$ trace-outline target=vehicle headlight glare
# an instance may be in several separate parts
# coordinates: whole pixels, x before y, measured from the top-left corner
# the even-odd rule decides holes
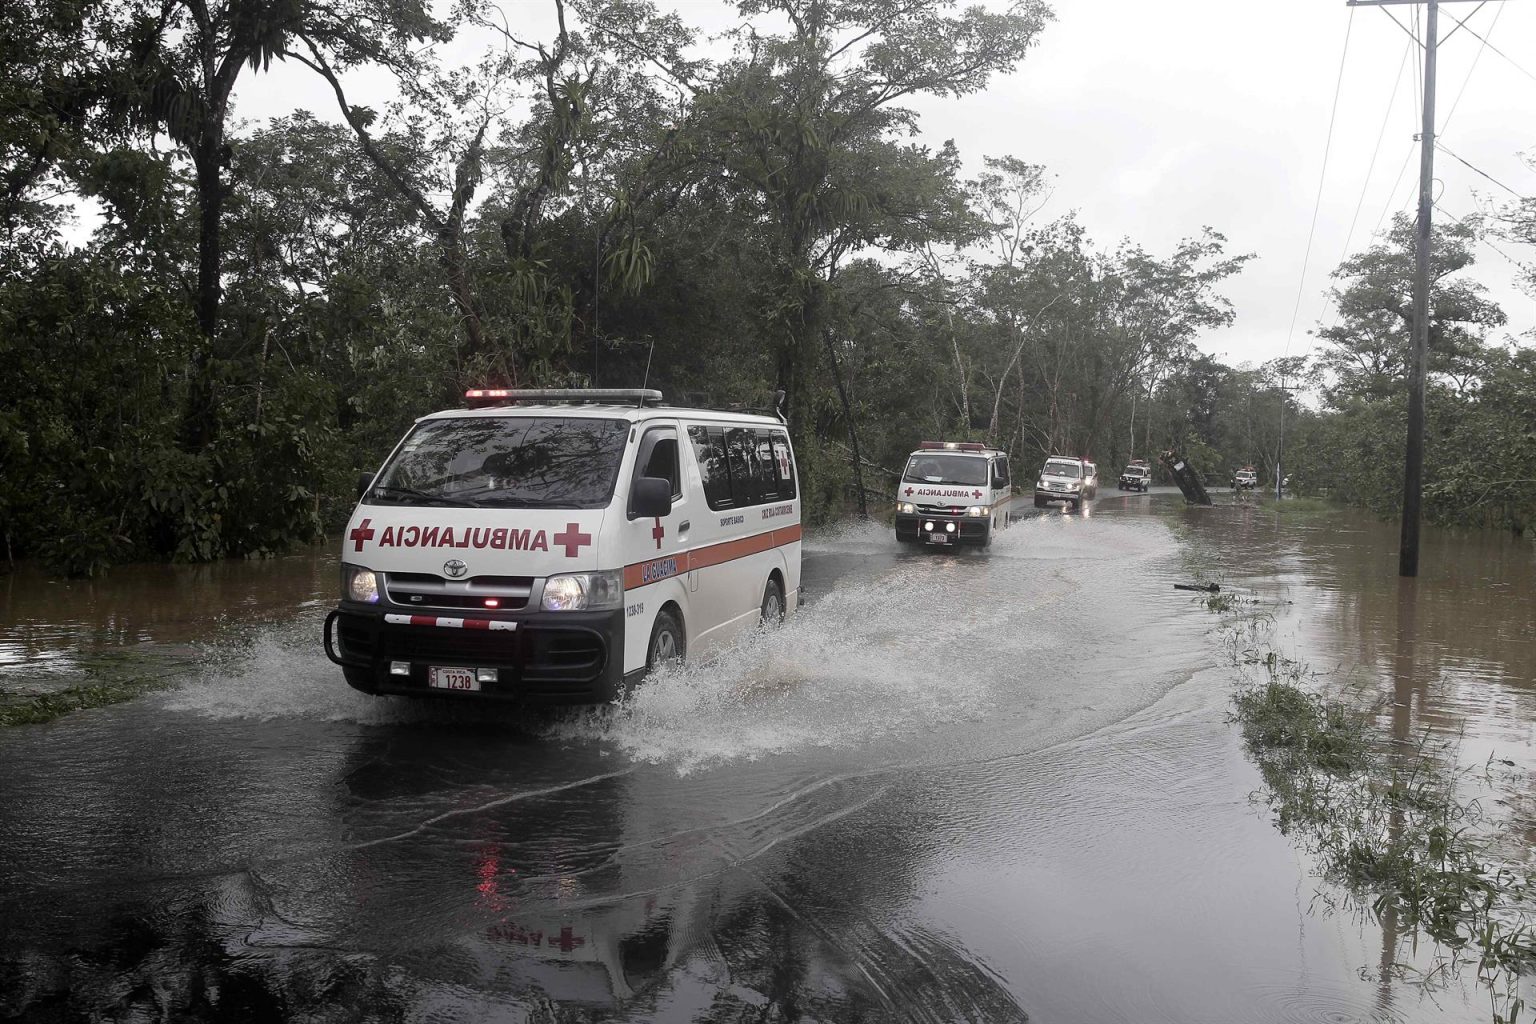
[[[967,516],[974,517],[986,517],[990,515],[991,510],[989,506],[972,506],[967,509]]]
[[[364,567],[344,564],[342,568],[342,590],[344,598],[361,603],[377,603],[380,598],[377,575],[371,570]]]
[[[915,504],[906,502],[897,502],[897,510],[898,514],[916,514],[916,508]]]
[[[550,577],[545,583],[541,605],[545,611],[586,611],[609,610],[620,607],[623,601],[623,580],[621,571],[613,571],[559,575]]]
[[[953,521],[945,524],[945,528],[947,532],[953,533],[956,529],[956,525]]]
[[[934,529],[934,525],[932,521],[925,521],[923,524],[923,529],[930,532]]]

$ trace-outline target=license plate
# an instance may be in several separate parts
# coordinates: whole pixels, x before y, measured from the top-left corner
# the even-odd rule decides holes
[[[949,543],[949,538],[947,534],[939,533],[929,535],[929,543],[943,545]]]
[[[431,688],[459,691],[479,692],[481,688],[474,670],[460,667],[430,667],[428,683]]]

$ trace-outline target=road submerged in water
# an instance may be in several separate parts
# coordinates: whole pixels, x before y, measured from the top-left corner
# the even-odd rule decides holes
[[[533,715],[477,705],[369,698],[349,690],[317,645],[335,566],[324,554],[211,576],[229,618],[207,642],[209,595],[163,616],[127,602],[107,616],[76,618],[12,598],[5,615],[30,646],[0,673],[0,684],[70,675],[66,643],[50,644],[43,619],[153,647],[173,619],[209,664],[194,679],[126,703],[0,734],[0,1018],[35,1020],[293,1020],[1149,1022],[1435,1021],[1477,1019],[1464,1001],[1432,1000],[1363,969],[1379,963],[1383,933],[1357,917],[1314,913],[1314,868],[1250,799],[1262,785],[1227,718],[1232,673],[1212,651],[1213,616],[1170,585],[1217,561],[1266,579],[1299,608],[1293,632],[1333,654],[1320,623],[1344,613],[1308,596],[1309,572],[1343,571],[1280,538],[1287,527],[1239,513],[1216,520],[1180,510],[1174,493],[1103,496],[1080,514],[1027,513],[984,552],[903,551],[883,527],[858,525],[808,539],[804,566],[812,601],[782,629],[749,638],[728,656],[653,679],[617,708]],[[1501,749],[1536,750],[1536,695],[1519,685],[1534,639],[1516,636],[1498,656],[1513,714],[1498,717]]]

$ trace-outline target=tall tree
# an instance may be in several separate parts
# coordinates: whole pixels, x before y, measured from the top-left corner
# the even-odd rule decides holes
[[[217,430],[216,387],[223,251],[222,226],[231,154],[227,130],[235,89],[243,70],[264,71],[298,39],[317,52],[326,51],[343,67],[365,62],[396,66],[409,62],[414,42],[424,38],[446,38],[445,29],[431,17],[421,0],[331,0],[325,3],[288,0],[141,0],[129,6],[119,30],[125,41],[113,67],[117,89],[109,101],[111,111],[124,122],[152,133],[164,133],[184,150],[194,167],[198,216],[196,322],[203,341],[191,359],[183,439],[189,450],[201,450],[211,442]]]
[[[695,103],[690,126],[697,158],[736,186],[744,214],[763,224],[776,272],[769,315],[779,328],[777,383],[790,394],[791,429],[804,440],[810,429],[813,372],[827,312],[828,279],[842,257],[867,246],[907,247],[933,231],[918,230],[923,208],[911,202],[913,174],[941,180],[948,162],[900,141],[916,128],[916,114],[899,104],[918,95],[958,97],[983,89],[994,74],[1015,68],[1051,16],[1042,0],[1016,0],[999,13],[972,6],[956,14],[952,0],[739,0],[737,6],[747,21],[737,33],[737,49]],[[750,20],[762,16],[787,20],[789,31],[762,31]]]
[[[1415,244],[1413,222],[1400,214],[1384,240],[1341,264],[1333,276],[1342,283],[1332,291],[1339,322],[1315,332],[1325,345],[1320,359],[1333,378],[1328,394],[1338,401],[1353,396],[1376,400],[1402,392],[1413,331],[1412,288]],[[1473,264],[1476,227],[1468,221],[1435,224],[1430,269],[1428,373],[1465,388],[1481,359],[1487,333],[1507,322],[1504,312],[1485,296],[1485,288],[1469,278],[1456,276]]]

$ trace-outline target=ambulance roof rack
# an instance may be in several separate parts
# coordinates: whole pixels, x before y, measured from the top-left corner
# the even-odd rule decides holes
[[[659,404],[663,401],[662,391],[653,389],[470,389],[465,392],[466,403],[473,409],[521,402],[559,404],[606,404],[610,405],[633,404],[638,407]]]
[[[919,446],[919,450],[955,450],[971,452],[984,452],[989,450],[986,445],[980,442],[964,442],[922,441]]]

